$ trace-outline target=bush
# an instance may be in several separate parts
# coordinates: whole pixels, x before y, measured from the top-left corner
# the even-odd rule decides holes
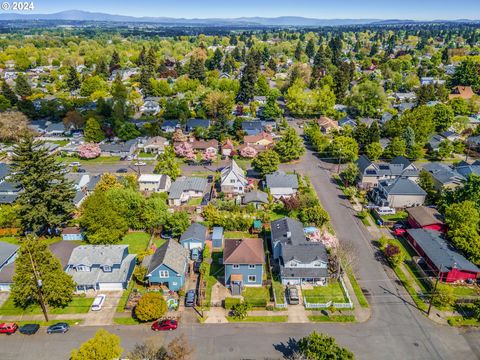
[[[135,316],[141,321],[150,321],[155,320],[161,317],[166,313],[167,309],[167,305],[163,297],[160,293],[147,293],[141,297],[135,309]]]
[[[238,304],[234,305],[231,312],[233,317],[236,319],[242,320],[246,318],[248,314],[248,311],[250,307],[248,303],[244,302],[239,302]]]
[[[273,311],[274,310],[274,306],[272,305],[267,305],[266,308],[267,311]]]
[[[227,297],[226,299],[225,297],[224,305],[225,309],[230,310],[236,305],[240,304],[242,299],[238,298]]]
[[[438,284],[436,292],[434,298],[432,302],[435,307],[442,308],[446,308],[454,305],[455,303],[455,297],[454,290],[451,286],[444,284]]]
[[[263,298],[257,298],[253,299],[249,298],[251,299],[246,299],[245,302],[250,306],[256,308],[265,308],[267,304],[267,300]]]
[[[405,256],[398,245],[392,244],[387,244],[384,248],[384,253],[387,259],[392,266],[395,267],[399,266],[404,260]]]

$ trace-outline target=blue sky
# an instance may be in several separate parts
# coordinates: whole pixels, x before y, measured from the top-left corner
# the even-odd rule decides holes
[[[340,18],[417,19],[423,20],[440,19],[458,19],[462,18],[475,19],[480,19],[480,0],[464,0],[460,2],[441,0],[240,0],[98,0],[27,0],[35,3],[35,13],[50,13],[65,10],[77,9],[95,12],[136,16],[159,16],[193,18],[221,17],[230,18],[248,16],[274,17],[279,16],[300,16],[325,19]]]

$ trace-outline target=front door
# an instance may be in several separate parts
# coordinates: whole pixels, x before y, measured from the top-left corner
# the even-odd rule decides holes
[[[241,295],[241,290],[242,286],[241,282],[238,282],[236,281],[231,283],[231,288],[232,294],[233,296],[237,296]]]

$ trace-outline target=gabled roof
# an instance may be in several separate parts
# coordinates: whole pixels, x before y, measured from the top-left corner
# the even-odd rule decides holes
[[[253,144],[258,142],[262,140],[266,140],[270,142],[271,143],[273,143],[273,139],[272,135],[265,132],[260,132],[260,133],[253,135],[248,135],[244,136],[244,140],[243,138],[245,144]]]
[[[184,191],[188,191],[205,192],[207,188],[208,183],[206,178],[192,177],[182,178],[176,180],[172,184],[169,190],[169,199],[179,199]]]
[[[9,165],[4,163],[0,163],[0,180],[4,179],[6,177],[11,173]]]
[[[91,266],[96,264],[112,266],[115,264],[121,264],[123,260],[125,252],[125,249],[128,249],[128,245],[82,245],[77,247],[73,250],[68,263],[70,265],[82,265]]]
[[[412,164],[410,160],[403,156],[397,156],[390,161],[390,164],[399,165],[403,165],[403,168],[406,168]]]
[[[166,120],[162,123],[161,127],[162,129],[170,127],[176,128],[174,127],[179,127],[180,123],[178,120]]]
[[[2,266],[12,255],[16,253],[19,247],[18,245],[8,243],[0,241],[0,266]]]
[[[206,240],[206,236],[207,228],[203,225],[199,223],[192,223],[187,229],[181,236],[180,239],[180,243],[187,240],[191,240],[192,239],[201,241],[203,244]]]
[[[263,245],[263,240],[258,238],[250,238],[246,239],[225,239],[224,243],[223,264],[263,264],[265,261],[265,257]]]
[[[458,173],[466,178],[467,178],[472,174],[480,175],[480,160],[479,162],[478,160],[471,164],[466,163],[468,162],[463,161],[458,164],[455,169]]]
[[[249,131],[255,130],[259,131],[259,132],[263,130],[263,126],[262,122],[257,120],[258,121],[243,121],[241,124],[242,130],[246,131],[251,130]]]
[[[232,174],[238,179],[245,185],[249,183],[248,182],[244,174],[243,168],[242,170],[235,161],[236,160],[232,160],[230,164],[221,170],[221,182],[223,183],[227,177],[231,174]]]
[[[210,120],[206,119],[188,119],[186,125],[188,129],[192,128],[193,129],[199,127],[204,128],[208,128],[210,125]]]
[[[100,148],[102,152],[110,152],[114,153],[129,152],[131,148],[137,144],[137,140],[136,139],[132,139],[125,142],[113,143],[108,143],[100,144]]]
[[[273,243],[279,242],[281,243],[298,244],[305,243],[307,240],[304,232],[303,225],[301,222],[295,219],[287,217],[285,217],[271,222],[271,238]]]
[[[73,241],[62,241],[51,244],[49,247],[50,251],[59,259],[63,268],[65,268],[68,263],[72,253],[75,248],[79,246],[77,242]]]
[[[281,244],[282,250],[282,258],[284,264],[289,261],[294,260],[299,263],[304,264],[308,264],[317,261],[328,262],[328,256],[326,248],[322,242],[318,242],[314,243],[304,243],[295,245],[285,244]]]
[[[148,274],[152,273],[154,270],[163,264],[174,271],[178,274],[183,274],[185,270],[185,265],[187,261],[189,251],[186,249],[175,240],[169,240],[156,250],[154,254],[150,257],[145,259],[148,263],[147,265],[144,260],[144,262],[148,269]]]
[[[407,208],[406,210],[409,216],[410,217],[415,220],[416,224],[417,222],[421,227],[434,224],[443,224],[443,218],[440,213],[436,209],[428,207],[422,206],[416,206],[418,207]]]
[[[429,172],[433,177],[436,180],[442,185],[451,184],[460,184],[467,179],[454,169],[453,169],[446,165],[441,163],[428,163],[422,168]]]
[[[409,179],[400,177],[393,181],[384,180],[379,182],[379,183],[385,190],[388,195],[426,195],[426,192],[415,182]]]
[[[357,161],[357,165],[361,174],[363,174],[367,168],[373,164],[368,158],[368,157],[364,155],[360,155]]]
[[[266,175],[266,186],[269,188],[285,187],[286,188],[298,189],[298,180],[297,175],[293,174],[287,174],[282,171],[277,171],[273,173]]]
[[[456,267],[460,270],[475,272],[480,272],[479,268],[468,260],[447,242],[440,232],[422,229],[408,229],[407,232],[423,250],[426,255],[433,263],[438,270],[441,266],[444,272],[446,269],[450,270]]]
[[[256,203],[262,203],[267,204],[269,203],[268,198],[268,194],[264,192],[257,190],[255,191],[251,191],[244,194],[242,201],[243,204]]]

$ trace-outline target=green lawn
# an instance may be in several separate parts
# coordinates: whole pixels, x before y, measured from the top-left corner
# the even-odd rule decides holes
[[[202,200],[201,196],[196,198],[190,198],[188,202],[187,201],[187,205],[192,206],[197,206],[201,204]]]
[[[307,302],[312,303],[325,303],[329,301],[337,302],[339,303],[348,301],[342,289],[340,282],[331,279],[327,286],[316,286],[310,290],[302,290],[303,296]]]
[[[17,245],[19,244],[19,240],[18,237],[8,236],[4,236],[6,237],[0,237],[0,242],[3,242]]]
[[[116,156],[111,156],[103,157],[101,156],[94,159],[80,159],[79,157],[75,156],[57,156],[56,159],[59,162],[65,162],[63,163],[69,164],[73,162],[79,162],[82,164],[112,164],[116,163],[120,161],[120,157]]]
[[[138,325],[143,323],[134,318],[130,317],[119,317],[113,319],[115,324],[122,325]]]
[[[120,245],[129,245],[129,253],[138,254],[146,250],[150,238],[150,234],[143,232],[132,232],[125,235],[119,244]]]
[[[224,238],[229,239],[235,239],[250,238],[254,238],[258,237],[258,235],[250,234],[249,232],[241,231],[228,231],[224,232]]]
[[[167,240],[163,239],[159,237],[157,237],[153,239],[153,243],[155,244],[156,248],[158,248],[164,244]]]
[[[398,211],[394,214],[384,215],[381,216],[383,220],[388,221],[399,221],[406,220],[408,216],[408,214],[404,211]]]
[[[284,298],[285,291],[284,293],[284,288],[282,284],[276,281],[273,282],[273,287],[275,294],[277,303],[280,304],[284,304],[285,296]]]
[[[369,306],[368,302],[357,281],[353,273],[352,269],[348,268],[346,272],[354,291],[354,292],[361,307],[368,308]]]
[[[48,314],[66,314],[87,313],[92,305],[94,298],[89,298],[77,296],[78,297],[74,297],[67,307],[63,308],[52,308],[48,310]],[[17,307],[14,305],[12,297],[9,297],[0,309],[0,315],[31,315],[42,314],[41,306],[29,306],[28,308],[24,309]]]
[[[480,326],[480,321],[474,318],[470,318],[461,316],[452,316],[447,318],[448,324],[452,326]]]
[[[314,322],[355,322],[355,316],[351,315],[333,315],[329,316],[325,315],[309,315],[308,317],[309,321]]]
[[[268,289],[264,287],[245,287],[242,293],[243,299],[253,307],[257,307],[264,308],[270,299],[270,295]]]
[[[4,242],[12,244],[19,245],[21,237],[7,236],[3,237],[0,237],[0,242]],[[41,239],[47,243],[47,245],[49,245],[60,241],[63,239],[59,236],[57,237],[43,238]]]
[[[466,286],[462,286],[452,285],[451,286],[454,290],[454,292],[455,296],[460,297],[472,297],[476,296],[480,298],[480,292],[477,287],[469,286],[471,287]]]
[[[397,276],[400,280],[405,288],[412,298],[414,302],[420,310],[426,311],[427,310],[427,306],[420,295],[417,292],[412,285],[410,281],[402,270],[401,268],[397,267],[393,268],[393,269]]]
[[[141,152],[139,153],[138,154],[138,158],[156,158],[156,154]]]
[[[223,276],[223,272],[224,266],[220,263],[220,259],[224,258],[223,257],[223,251],[217,251],[212,253],[212,261],[210,269],[210,275],[216,276],[220,275]]]
[[[48,141],[48,142],[56,144],[60,146],[61,147],[66,145],[70,143],[70,140],[51,140],[53,141]]]
[[[277,323],[282,322],[287,322],[288,318],[288,316],[277,315],[275,316],[248,316],[244,319],[243,320],[232,318],[234,317],[227,317],[228,322],[273,322]]]

